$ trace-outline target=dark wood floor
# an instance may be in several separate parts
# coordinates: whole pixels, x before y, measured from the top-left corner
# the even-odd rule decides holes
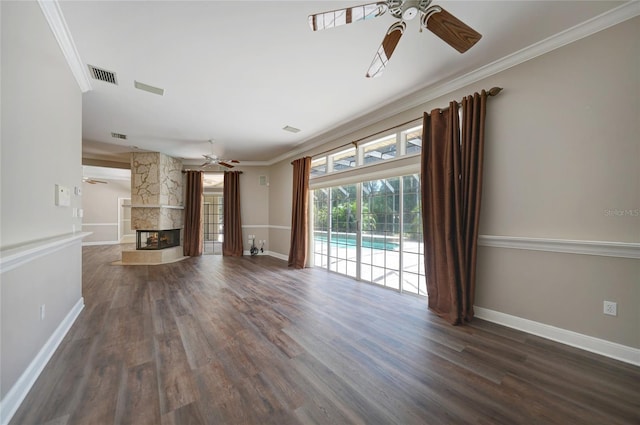
[[[640,424],[640,368],[478,320],[468,327],[451,327],[427,311],[425,300],[362,283],[317,269],[289,270],[283,261],[268,257],[225,258],[209,255],[163,266],[114,266],[109,263],[119,259],[119,247],[84,247],[83,271],[85,308],[14,417],[12,424],[464,424]]]

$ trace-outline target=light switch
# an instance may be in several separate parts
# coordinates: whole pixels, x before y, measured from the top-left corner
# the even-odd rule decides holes
[[[70,206],[71,197],[70,193],[70,189],[64,186],[56,184],[55,187],[55,205],[60,206]]]

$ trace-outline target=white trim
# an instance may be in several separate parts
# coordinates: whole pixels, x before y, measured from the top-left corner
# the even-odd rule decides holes
[[[85,306],[82,296],[71,309],[46,342],[16,382],[9,390],[0,402],[0,424],[8,424],[44,368]]]
[[[82,244],[83,248],[85,246],[91,246],[110,245],[116,245],[121,244],[121,242],[116,240],[117,241],[97,241],[83,242]]]
[[[82,223],[82,226],[118,226],[118,223]]]
[[[276,252],[270,251],[266,251],[266,254],[273,257],[284,261],[288,261],[288,255],[282,254]]]
[[[625,258],[640,259],[640,243],[633,243],[605,241],[571,240],[505,236],[479,235],[478,244],[481,246],[529,250],[578,254]]]
[[[52,31],[78,85],[80,89],[83,93],[91,90],[90,81],[74,42],[57,0],[38,0],[38,3]]]
[[[91,232],[80,232],[33,242],[0,252],[0,274],[4,273],[36,259],[80,242],[85,237],[92,234]]]
[[[273,229],[285,230],[290,231],[292,227],[288,226],[272,225],[268,226]]]
[[[420,154],[411,155],[387,160],[365,165],[357,166],[351,169],[330,173],[310,179],[309,186],[309,190],[325,189],[334,186],[353,184],[374,180],[407,176],[413,174],[420,173]]]
[[[291,230],[290,226],[269,225],[243,225],[240,227],[245,228],[263,228],[274,229]]]
[[[640,366],[640,349],[635,348],[586,335],[560,328],[526,319],[480,307],[474,306],[475,316],[481,319],[522,331],[571,346],[618,360],[638,366]]]
[[[392,99],[385,105],[375,110],[366,111],[358,117],[348,119],[338,124],[331,129],[315,136],[310,137],[300,142],[299,147],[268,161],[270,165],[311,152],[316,148],[344,137],[358,130],[368,127],[393,116],[424,104],[439,97],[460,89],[505,70],[603,30],[640,15],[640,2],[631,0],[602,14],[516,52],[455,79],[431,86],[424,87],[411,94]]]
[[[271,251],[269,251],[265,250],[264,252],[260,252],[253,256],[270,256],[281,260],[288,261],[288,257],[289,256]],[[243,250],[243,256],[251,256],[251,254],[249,250],[245,250],[244,252]]]

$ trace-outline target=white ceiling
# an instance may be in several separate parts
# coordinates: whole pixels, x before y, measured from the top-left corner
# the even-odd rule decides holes
[[[61,1],[60,6],[82,62],[116,72],[118,86],[91,79],[91,90],[83,95],[83,157],[128,161],[128,153],[134,148],[163,152],[192,164],[201,162],[203,154],[212,152],[207,139],[215,139],[214,151],[219,157],[253,163],[267,163],[339,126],[410,94],[466,74],[619,6],[623,2],[603,1],[434,1],[482,34],[483,38],[465,54],[460,54],[429,31],[420,32],[418,19],[410,22],[383,76],[373,79],[365,79],[365,73],[388,28],[396,20],[388,13],[374,20],[313,32],[306,21],[309,14],[366,3],[349,1]],[[133,88],[134,80],[165,89],[164,97]],[[296,134],[282,131],[287,124],[302,130]],[[127,134],[128,140],[113,139],[110,132]]]

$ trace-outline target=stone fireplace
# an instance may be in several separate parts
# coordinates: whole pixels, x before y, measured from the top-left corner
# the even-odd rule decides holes
[[[137,264],[157,264],[174,261],[184,258],[181,245],[183,221],[183,186],[182,161],[158,152],[132,152],[131,157],[131,227],[136,230],[136,250],[123,251],[122,263]]]

